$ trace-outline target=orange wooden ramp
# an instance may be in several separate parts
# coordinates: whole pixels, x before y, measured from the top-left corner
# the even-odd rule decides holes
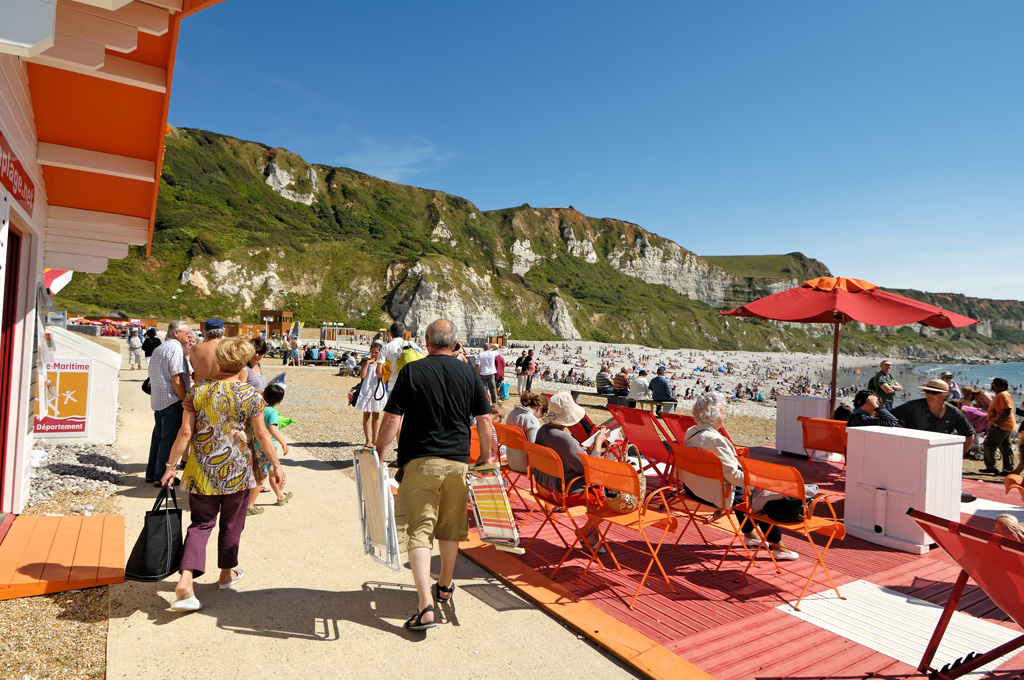
[[[78,589],[123,582],[124,578],[124,516],[17,516],[0,545],[0,600]]]

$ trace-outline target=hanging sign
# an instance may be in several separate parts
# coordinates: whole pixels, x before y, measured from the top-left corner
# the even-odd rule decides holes
[[[88,436],[89,389],[93,360],[76,358],[58,359],[46,363],[46,389],[42,389],[37,404],[34,433],[43,437],[67,437]]]
[[[8,141],[0,129],[0,184],[7,188],[16,200],[26,211],[30,217],[33,212],[35,197],[35,189],[34,184],[29,177],[24,166],[15,154]]]

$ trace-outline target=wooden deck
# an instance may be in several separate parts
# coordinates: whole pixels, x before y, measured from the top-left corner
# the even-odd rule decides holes
[[[787,535],[786,544],[804,556],[798,561],[785,564],[796,572],[777,574],[770,561],[760,559],[745,581],[735,582],[745,565],[745,557],[730,556],[717,576],[712,570],[729,538],[725,531],[703,528],[706,537],[717,545],[706,549],[693,526],[682,537],[679,550],[662,549],[661,558],[677,593],[671,593],[664,581],[652,571],[632,611],[627,606],[640,577],[635,571],[598,570],[595,575],[616,587],[610,588],[589,576],[579,581],[587,561],[578,553],[565,563],[552,583],[549,577],[564,550],[551,529],[545,528],[526,555],[515,557],[502,553],[501,564],[488,565],[489,548],[471,549],[464,552],[519,589],[525,579],[533,590],[543,581],[556,591],[567,592],[649,640],[653,648],[672,653],[692,665],[692,674],[671,663],[660,670],[650,667],[637,669],[653,677],[696,678],[708,675],[721,679],[925,678],[914,667],[786,613],[795,598],[782,590],[800,590],[814,563],[805,539]],[[833,544],[825,560],[841,592],[844,584],[863,580],[943,607],[960,568],[938,548],[920,556],[891,550],[850,537]],[[958,611],[1020,631],[980,589],[970,583]],[[837,512],[843,512],[844,478],[836,467],[818,462],[819,472],[805,475],[807,482],[819,484],[822,492],[838,496]],[[987,500],[1013,503],[1000,485],[964,480],[963,489]],[[993,677],[1008,678],[1024,673],[1024,652],[1007,661]],[[754,449],[752,456],[803,468],[804,460],[776,456],[773,449]],[[565,619],[627,662],[631,659],[607,640],[569,619]],[[622,564],[645,569],[643,558],[621,548],[614,551]],[[613,526],[608,537],[626,543],[642,541],[635,535]],[[522,530],[521,545],[525,545],[541,522],[533,517]],[[991,530],[992,519],[965,515],[960,520]],[[517,519],[522,520],[527,510],[511,498]],[[813,584],[811,590],[835,598],[832,590]],[[716,558],[710,565],[691,553]],[[543,606],[535,593],[523,593]],[[521,565],[510,573],[510,564]]]
[[[0,600],[85,588],[124,581],[124,516],[63,516],[55,517],[33,516],[17,516],[0,544]]]

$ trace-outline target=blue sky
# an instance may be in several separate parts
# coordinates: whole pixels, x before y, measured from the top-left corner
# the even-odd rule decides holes
[[[602,2],[377,2],[227,0],[184,21],[179,44],[169,121],[290,149],[311,162],[346,166],[388,179],[456,194],[487,210],[517,205],[572,206],[590,216],[628,219],[700,255],[801,252],[824,262],[834,274],[865,278],[884,286],[1024,300],[1024,94],[1020,72],[1024,59],[1024,2]]]

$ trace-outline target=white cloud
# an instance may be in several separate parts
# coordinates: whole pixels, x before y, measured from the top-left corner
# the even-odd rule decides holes
[[[335,158],[333,164],[347,167],[391,181],[402,182],[413,176],[438,169],[454,158],[455,153],[443,151],[430,141],[417,137],[408,142],[400,143],[381,142],[371,139],[361,139],[356,141],[356,148]]]

